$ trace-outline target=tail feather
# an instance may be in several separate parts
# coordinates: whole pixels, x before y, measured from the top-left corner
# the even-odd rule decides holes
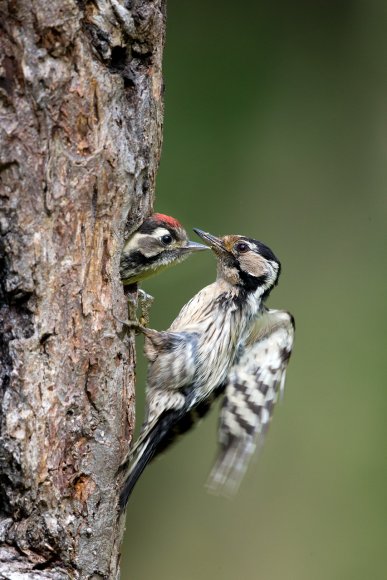
[[[212,403],[224,390],[224,385],[221,385],[209,396],[203,401],[195,401],[195,393],[191,391],[190,393],[186,394],[186,401],[184,407],[178,410],[174,410],[166,411],[148,431],[140,435],[142,442],[137,442],[129,457],[135,456],[130,467],[127,475],[120,496],[119,501],[120,511],[124,510],[126,505],[135,485],[146,467],[152,460],[156,456],[167,449],[176,439],[180,435],[191,429],[196,423],[208,413]]]
[[[139,450],[139,454],[131,467],[123,485],[119,500],[119,504],[120,512],[124,510],[136,483],[147,465],[152,459],[155,453],[155,447],[152,445],[150,440],[144,442],[142,449]]]
[[[168,443],[170,436],[171,428],[176,421],[178,413],[177,411],[169,411],[152,427],[148,433],[144,434],[142,442],[138,446],[136,443],[136,455],[127,475],[120,495],[119,505],[121,510],[125,509],[126,505],[135,485],[145,468],[152,460]]]
[[[179,421],[183,418],[185,414],[183,409],[178,411],[167,411],[152,428],[143,437],[142,443],[136,446],[135,459],[130,467],[121,492],[119,502],[120,510],[124,509],[133,490],[136,483],[146,467],[152,460],[157,455],[172,443],[178,434],[178,429]]]

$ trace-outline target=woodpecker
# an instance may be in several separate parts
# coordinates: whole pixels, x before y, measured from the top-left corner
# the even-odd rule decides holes
[[[186,232],[178,220],[172,217],[159,213],[155,213],[146,219],[128,240],[123,249],[120,261],[120,273],[121,279],[126,289],[126,293],[128,298],[129,318],[134,317],[138,299],[141,312],[140,320],[146,327],[149,320],[149,311],[153,301],[153,297],[138,287],[138,283],[145,279],[157,274],[167,268],[182,261],[195,251],[208,250],[207,246],[189,240]]]
[[[120,262],[120,271],[121,279],[124,285],[130,285],[140,282],[185,259],[193,252],[208,249],[205,245],[190,241],[182,225],[174,218],[159,213],[155,213],[146,219],[137,230],[129,239],[123,249]]]
[[[145,335],[144,353],[149,362],[146,393],[147,403],[146,415],[139,438],[130,453],[131,462],[120,497],[120,509],[124,508],[134,486],[147,464],[173,441],[176,435],[186,431],[194,424],[196,419],[205,415],[214,399],[220,395],[224,396],[219,429],[219,453],[210,477],[209,488],[219,492],[229,484],[235,489],[242,476],[258,435],[267,428],[278,391],[283,388],[285,371],[293,343],[293,324],[291,315],[285,312],[269,310],[263,303],[278,280],[281,267],[279,261],[271,250],[259,241],[241,235],[229,235],[219,238],[195,228],[197,233],[214,252],[217,260],[217,277],[215,282],[204,288],[186,304],[168,330],[160,332],[131,323],[132,328],[139,328]]]

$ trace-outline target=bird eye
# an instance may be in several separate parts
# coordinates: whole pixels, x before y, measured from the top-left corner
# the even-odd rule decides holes
[[[172,236],[170,234],[166,234],[162,236],[161,240],[165,245],[169,245],[172,241]]]
[[[250,248],[248,244],[242,242],[235,244],[235,249],[240,253],[244,253],[248,251]]]

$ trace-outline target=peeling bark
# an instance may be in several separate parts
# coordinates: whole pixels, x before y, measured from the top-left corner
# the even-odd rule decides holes
[[[56,579],[73,578],[118,578],[123,522],[117,518],[118,467],[128,448],[134,423],[134,346],[115,317],[126,318],[126,303],[118,273],[120,249],[125,238],[151,210],[161,144],[163,113],[161,63],[165,23],[164,0],[35,0],[0,0],[0,105],[1,109],[0,192],[0,329],[1,382],[0,401],[0,578]]]

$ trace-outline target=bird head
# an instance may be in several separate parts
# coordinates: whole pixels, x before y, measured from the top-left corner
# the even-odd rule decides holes
[[[227,235],[223,237],[218,237],[197,229],[193,230],[204,240],[216,255],[218,267],[218,278],[222,278],[231,284],[242,288],[248,292],[253,292],[263,298],[267,297],[272,289],[278,282],[281,266],[279,261],[270,248],[261,242],[254,239],[239,235]]]
[[[158,273],[168,267],[181,261],[194,252],[208,249],[207,246],[189,240],[186,232],[178,220],[166,215],[155,213],[146,219],[126,243],[121,254],[120,267],[120,274],[124,285],[133,284]]]

